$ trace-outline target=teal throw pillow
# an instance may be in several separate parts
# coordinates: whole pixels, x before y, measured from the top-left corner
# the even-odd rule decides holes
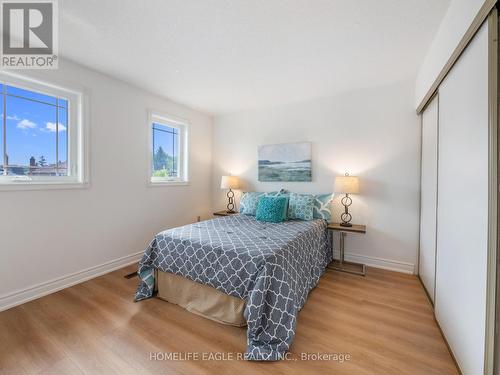
[[[312,220],[314,218],[313,214],[314,208],[314,199],[313,195],[307,194],[302,194],[290,193],[289,200],[288,215],[288,219]]]
[[[277,223],[286,220],[288,202],[288,198],[284,197],[270,197],[264,196],[259,199],[257,208],[256,213],[256,219],[259,221],[272,222]]]
[[[240,200],[240,213],[242,214],[255,216],[259,199],[265,196],[277,196],[280,192],[267,192],[269,193],[261,192],[244,192]]]
[[[327,222],[331,222],[332,215],[331,208],[331,204],[334,198],[334,194],[323,194],[319,195],[314,195],[313,218],[323,219],[327,221]]]

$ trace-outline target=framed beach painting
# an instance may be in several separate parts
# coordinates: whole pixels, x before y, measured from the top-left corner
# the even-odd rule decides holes
[[[258,180],[262,182],[309,182],[312,180],[311,165],[311,142],[296,143],[265,145],[259,146],[258,151]]]

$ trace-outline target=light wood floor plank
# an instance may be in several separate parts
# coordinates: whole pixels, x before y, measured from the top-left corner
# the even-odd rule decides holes
[[[225,326],[190,313],[179,307],[157,299],[151,299],[137,303],[132,302],[138,278],[124,279],[124,275],[136,269],[133,265],[42,298],[0,313],[0,374],[239,374],[322,374],[327,372],[337,374],[412,374],[459,374],[433,317],[432,308],[419,281],[415,276],[369,268],[366,278],[328,270],[310,296],[299,316],[295,341],[291,348],[291,360],[269,363],[238,361],[151,360],[153,353],[234,353],[243,353],[246,345],[246,328]],[[346,362],[300,360],[301,353],[349,353],[352,358]]]

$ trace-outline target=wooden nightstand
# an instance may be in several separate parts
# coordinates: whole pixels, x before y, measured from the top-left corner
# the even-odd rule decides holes
[[[340,260],[333,260],[329,268],[340,271],[359,275],[364,276],[366,275],[366,266],[363,264],[353,262],[349,262],[344,260],[344,255],[345,237],[347,233],[351,233],[366,234],[366,225],[358,225],[354,224],[350,227],[346,227],[342,226],[338,223],[330,223],[327,228],[328,230],[332,231],[336,231],[340,233]],[[333,243],[333,235],[332,238],[332,252],[334,248]]]
[[[238,214],[238,212],[236,212],[230,213],[225,210],[221,210],[223,211],[218,211],[213,213],[214,216],[228,216],[236,214]]]

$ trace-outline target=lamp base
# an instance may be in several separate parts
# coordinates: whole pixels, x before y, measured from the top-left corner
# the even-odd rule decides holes
[[[227,215],[228,214],[233,214],[237,212],[233,210],[232,210],[226,210]]]
[[[227,194],[228,200],[227,209],[226,213],[228,214],[232,214],[235,213],[234,208],[234,193],[230,187],[229,190]]]
[[[352,203],[352,199],[348,196],[350,195],[346,193],[345,197],[342,198],[341,203],[343,204],[344,208],[344,213],[342,213],[340,217],[341,221],[340,226],[347,227],[352,227],[352,224],[350,224],[352,217],[348,210],[349,207]]]

